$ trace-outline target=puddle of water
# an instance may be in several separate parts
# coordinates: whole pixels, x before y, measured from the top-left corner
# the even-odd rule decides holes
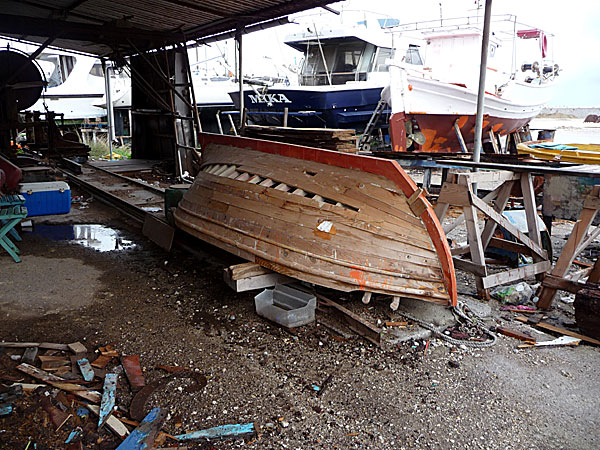
[[[158,212],[162,211],[162,208],[160,207],[152,207],[146,206],[148,207],[141,207],[142,210],[149,212]]]
[[[124,239],[117,230],[102,225],[92,224],[77,224],[75,225],[36,225],[33,230],[33,234],[39,235],[57,241],[67,241],[103,252],[112,251],[120,251],[134,248],[136,245],[132,240]]]

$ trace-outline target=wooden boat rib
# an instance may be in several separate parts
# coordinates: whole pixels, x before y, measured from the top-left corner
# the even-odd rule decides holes
[[[446,238],[431,206],[414,183],[396,162],[392,161],[288,144],[238,137],[202,133],[200,137],[202,150],[202,167],[192,186],[184,196],[174,215],[179,228],[225,250],[275,271],[301,280],[344,291],[362,291],[415,298],[442,304],[456,304],[456,281],[450,252]]]

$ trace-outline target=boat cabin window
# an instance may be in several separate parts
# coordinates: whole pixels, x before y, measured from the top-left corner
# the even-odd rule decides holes
[[[419,51],[419,46],[412,44],[410,44],[405,56],[405,62],[409,64],[418,65],[423,65],[423,64]]]
[[[53,65],[53,69],[49,75],[47,73],[47,80],[49,88],[58,86],[64,83],[70,74],[74,67],[76,58],[68,55],[55,55],[43,54],[38,57],[39,60],[48,62]]]
[[[392,49],[380,47],[377,51],[377,54],[373,70],[375,72],[385,72],[389,71],[389,68],[385,61],[392,57]]]
[[[102,64],[100,63],[95,63],[92,67],[89,74],[93,76],[100,77],[104,77],[104,73],[102,69]]]
[[[350,81],[362,81],[367,79],[367,75],[363,61],[367,43],[358,39],[348,41],[348,37],[343,40],[333,39],[317,41],[311,41],[308,46],[302,71],[300,83],[307,86],[326,85],[331,84],[335,85],[344,84]]]

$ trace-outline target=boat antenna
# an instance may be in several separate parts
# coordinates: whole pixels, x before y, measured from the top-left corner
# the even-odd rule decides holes
[[[439,2],[440,16],[440,26],[443,26],[443,22],[442,7],[442,2]]]
[[[314,30],[320,52],[323,62],[329,85],[332,85],[331,75],[329,71],[323,49],[320,41],[319,36],[315,22],[313,21]]]

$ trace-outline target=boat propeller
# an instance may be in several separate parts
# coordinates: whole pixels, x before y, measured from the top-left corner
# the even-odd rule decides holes
[[[405,128],[407,137],[406,146],[407,148],[411,146],[413,142],[419,145],[423,145],[426,140],[425,136],[418,128],[418,127],[415,123],[414,128],[412,121],[405,121]]]

